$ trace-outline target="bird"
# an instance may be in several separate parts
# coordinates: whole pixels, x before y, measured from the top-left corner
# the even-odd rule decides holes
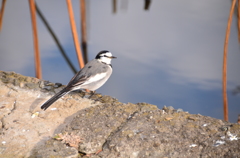
[[[99,88],[108,80],[112,73],[112,69],[111,60],[116,58],[118,57],[113,56],[111,52],[106,50],[103,50],[98,53],[94,59],[90,61],[78,72],[74,75],[67,85],[67,86],[57,93],[52,97],[41,105],[41,109],[45,110],[61,97],[69,93],[70,92],[83,89],[87,89],[93,92]]]

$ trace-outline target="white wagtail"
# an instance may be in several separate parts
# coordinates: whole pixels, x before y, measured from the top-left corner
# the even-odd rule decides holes
[[[87,89],[93,91],[94,91],[102,86],[108,79],[111,76],[112,72],[111,60],[117,57],[112,56],[111,52],[105,50],[100,52],[99,52],[96,57],[85,65],[70,81],[66,87],[56,94],[42,105],[41,108],[42,109],[46,110],[47,108],[61,97],[72,91],[83,89]]]

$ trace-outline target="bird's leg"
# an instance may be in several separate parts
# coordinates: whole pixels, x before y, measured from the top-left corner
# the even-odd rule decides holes
[[[85,91],[87,90],[81,89],[83,90],[79,90],[79,92],[83,92],[83,94],[82,98],[85,98],[87,92]]]
[[[95,91],[92,91],[85,89],[85,92],[83,97],[84,99],[87,94],[88,95],[90,96],[85,98],[91,99],[90,98],[95,94]]]
[[[94,95],[96,91],[90,91],[90,95],[88,99],[89,99]]]

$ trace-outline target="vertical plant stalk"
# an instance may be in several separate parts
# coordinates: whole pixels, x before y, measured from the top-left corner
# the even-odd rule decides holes
[[[32,24],[33,36],[34,45],[35,59],[35,69],[36,77],[40,79],[42,78],[41,68],[40,55],[38,41],[37,26],[36,17],[36,13],[35,4],[34,0],[29,0],[30,9],[31,15]]]
[[[149,10],[150,4],[151,4],[151,0],[145,0],[144,10]]]
[[[117,11],[117,0],[112,0],[113,9],[113,13],[116,13]]]
[[[81,43],[84,56],[84,60],[85,64],[88,62],[87,47],[87,34],[86,19],[86,5],[85,0],[80,0],[81,16],[81,31],[82,43]]]
[[[77,33],[76,25],[75,23],[73,11],[72,6],[71,0],[66,0],[68,8],[70,22],[73,36],[75,47],[79,63],[80,68],[83,68],[84,66],[84,62],[82,57],[82,53],[79,45],[79,41]]]
[[[223,62],[223,71],[222,78],[223,92],[222,90],[223,96],[223,103],[224,119],[226,121],[228,121],[228,106],[227,89],[227,59],[228,47],[228,43],[230,34],[230,30],[232,18],[233,17],[234,9],[236,2],[236,0],[232,0],[232,4],[229,16],[226,32],[225,42],[224,45]]]
[[[238,0],[237,14],[237,15],[238,21],[237,19],[238,23],[238,40],[240,43],[240,0]]]
[[[40,19],[42,20],[49,32],[52,36],[60,51],[66,61],[70,67],[74,74],[78,73],[77,72],[77,71],[72,63],[68,57],[60,43],[60,42],[57,37],[53,30],[50,26],[47,21],[38,7],[36,3],[35,2],[35,6],[38,16],[39,14]]]
[[[6,0],[2,0],[2,4],[0,14],[0,32],[2,28],[2,24],[4,12],[5,8]]]

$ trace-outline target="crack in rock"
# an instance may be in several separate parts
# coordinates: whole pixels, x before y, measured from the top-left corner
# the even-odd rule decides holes
[[[126,120],[125,122],[121,123],[122,124],[118,127],[117,127],[115,131],[111,132],[109,136],[108,136],[106,140],[103,144],[102,146],[102,150],[106,149],[110,149],[109,144],[109,143],[112,139],[114,136],[115,135],[121,131],[126,125],[129,121],[133,119],[136,114],[138,114],[139,111],[138,110],[136,111],[129,115],[129,116]]]

